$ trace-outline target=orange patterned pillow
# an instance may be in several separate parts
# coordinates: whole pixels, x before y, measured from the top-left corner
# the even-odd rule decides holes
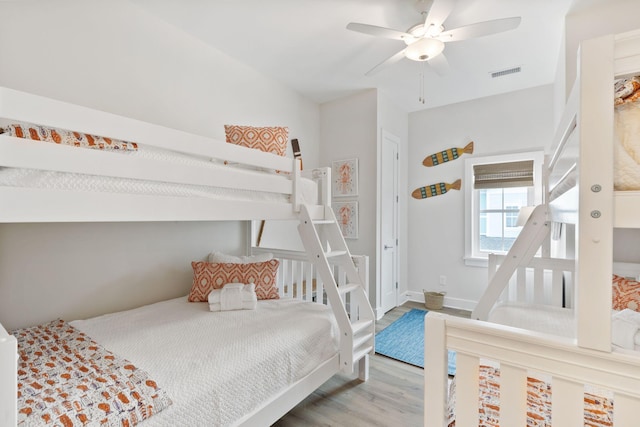
[[[285,155],[288,138],[288,127],[259,127],[232,125],[225,125],[226,142],[283,156]]]
[[[266,262],[241,264],[225,263],[191,262],[194,273],[192,288],[188,297],[188,302],[207,302],[209,293],[215,289],[221,289],[226,283],[254,283],[257,297],[258,300],[267,299],[278,299],[280,295],[276,286],[276,278],[279,265],[279,261],[275,259]]]
[[[630,280],[620,276],[613,275],[612,306],[613,310],[620,310],[629,309],[640,312],[640,282]]]
[[[192,287],[188,299],[189,302],[206,302],[210,292],[215,289],[221,289],[226,283],[243,283],[243,277],[242,264],[211,263],[205,262],[192,262],[192,266],[194,274]]]
[[[276,259],[272,259],[272,260],[265,262],[243,264],[244,276],[244,283],[255,283],[255,290],[258,300],[273,299],[279,299],[279,294],[278,289],[276,286],[276,278],[279,265],[279,261]]]

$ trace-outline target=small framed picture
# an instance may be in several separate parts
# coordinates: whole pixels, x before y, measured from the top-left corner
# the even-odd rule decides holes
[[[358,201],[348,201],[346,202],[335,202],[332,204],[340,229],[345,239],[358,239]]]
[[[343,197],[358,196],[358,158],[353,159],[343,160],[332,162],[333,197]]]

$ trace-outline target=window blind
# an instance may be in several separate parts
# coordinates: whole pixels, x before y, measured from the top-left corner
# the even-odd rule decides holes
[[[533,173],[534,160],[527,160],[525,161],[519,161],[502,163],[482,164],[477,164],[473,166],[474,172],[474,189],[504,188],[534,186]]]

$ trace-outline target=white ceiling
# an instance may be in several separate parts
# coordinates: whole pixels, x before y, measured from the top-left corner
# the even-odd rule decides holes
[[[523,21],[516,30],[476,39],[447,43],[444,51],[451,67],[450,72],[442,78],[426,66],[425,72],[425,104],[418,102],[421,64],[405,59],[369,77],[364,75],[371,68],[405,46],[401,41],[378,38],[350,31],[345,28],[349,22],[358,22],[392,28],[404,31],[422,19],[414,6],[415,0],[132,0],[155,15],[319,103],[325,102],[368,88],[377,88],[408,112],[551,83],[554,81],[565,17],[573,0],[457,0],[455,8],[445,23],[445,28],[450,29],[477,22],[520,15]],[[521,66],[523,72],[493,79],[490,72]]]

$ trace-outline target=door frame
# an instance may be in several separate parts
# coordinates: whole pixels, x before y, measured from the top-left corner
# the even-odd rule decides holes
[[[375,308],[377,320],[383,317],[384,311],[382,307],[382,250],[382,225],[382,179],[383,175],[382,166],[382,159],[383,145],[386,141],[395,144],[397,155],[395,161],[395,193],[396,197],[395,210],[394,233],[396,237],[396,250],[394,251],[395,265],[394,280],[396,284],[395,295],[395,305],[397,306],[399,302],[399,290],[398,286],[400,269],[398,253],[399,253],[399,205],[400,165],[399,158],[401,142],[399,137],[383,128],[382,127],[380,137],[380,146],[378,158],[378,175],[377,190],[378,194],[377,215],[376,252],[377,261],[376,264],[376,301]]]

